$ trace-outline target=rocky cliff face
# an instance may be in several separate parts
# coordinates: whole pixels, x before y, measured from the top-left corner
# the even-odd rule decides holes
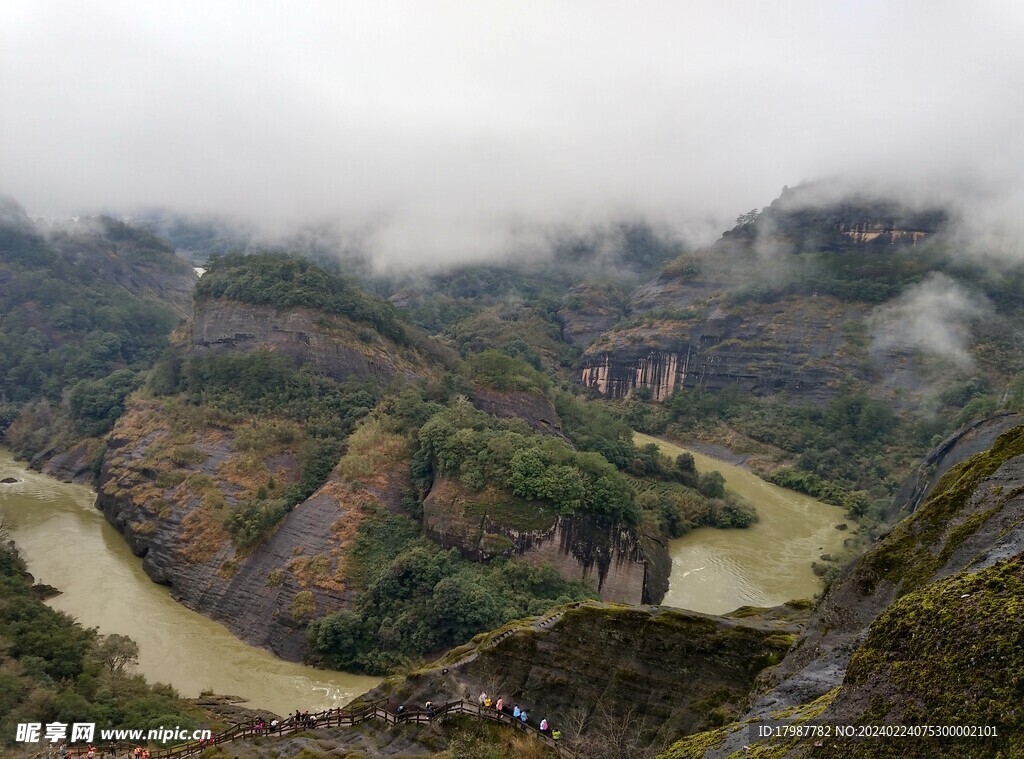
[[[441,479],[436,482],[424,502],[424,531],[445,547],[455,547],[473,560],[486,560],[498,555],[519,556],[532,563],[549,562],[566,581],[585,581],[597,588],[603,600],[624,603],[660,603],[667,591],[671,564],[665,544],[657,539],[640,535],[634,530],[602,525],[589,518],[558,515],[553,509],[533,501],[524,501],[491,489],[472,494],[453,480]]]
[[[336,471],[316,493],[295,507],[254,551],[238,550],[223,524],[223,515],[243,499],[251,497],[254,484],[273,478],[280,488],[298,479],[297,454],[286,448],[255,455],[237,444],[238,428],[223,425],[197,433],[184,433],[172,422],[177,412],[160,401],[136,399],[110,437],[100,479],[97,505],[112,524],[120,530],[152,580],[170,586],[172,595],[184,604],[226,624],[239,637],[289,660],[301,659],[305,644],[305,623],[311,618],[349,607],[351,597],[342,572],[346,546],[354,534],[367,505],[378,504],[397,509],[399,496],[408,476],[404,461],[383,461],[373,478],[355,485]]]
[[[404,351],[369,327],[342,317],[310,309],[255,305],[219,298],[197,300],[191,332],[193,350],[197,352],[235,350],[239,351],[267,348],[290,355],[299,365],[307,365],[336,380],[371,378],[385,384],[397,375],[414,378],[423,374],[427,363],[410,351]]]
[[[482,411],[496,417],[520,419],[526,422],[534,431],[565,438],[562,432],[562,422],[553,404],[545,396],[519,391],[499,391],[484,387],[479,387],[473,392],[472,405]]]
[[[43,473],[63,481],[84,484],[90,484],[94,481],[98,460],[103,454],[104,444],[101,440],[91,439],[77,444],[65,451],[55,454],[52,449],[41,452],[29,463],[33,468],[37,468]]]
[[[793,708],[835,723],[960,724],[998,724],[1021,745],[1024,722],[1012,695],[1019,648],[1019,631],[1024,621],[1019,606],[1024,548],[1024,426],[1016,426],[998,436],[991,448],[962,460],[942,475],[913,515],[901,522],[879,545],[845,570],[815,611],[793,649],[765,681],[766,692],[756,700],[745,719],[766,719]],[[751,741],[745,730],[739,727],[681,742],[680,748],[665,756],[727,756]],[[829,752],[803,753],[814,746],[793,744],[794,755],[863,756],[865,748],[833,743]],[[970,745],[928,744],[927,755],[972,756]],[[994,420],[976,431],[979,439],[1005,420]],[[955,445],[939,448],[955,456]]]
[[[948,216],[942,209],[914,209],[895,201],[848,194],[836,196],[837,189],[818,184],[807,184],[792,189],[788,188],[760,214],[754,223],[760,233],[775,243],[797,250],[810,249],[833,252],[850,251],[867,247],[913,246],[930,236],[942,231],[948,222]]]
[[[598,732],[613,720],[630,720],[625,729],[634,730],[647,743],[697,729],[741,708],[758,672],[782,655],[791,643],[796,627],[784,618],[761,621],[722,618],[657,607],[625,607],[600,603],[571,606],[540,620],[519,622],[480,636],[428,668],[406,678],[389,680],[364,698],[384,695],[399,702],[423,703],[426,699],[474,698],[482,691],[526,708],[534,722],[543,718],[566,731],[571,718],[589,718],[591,732]],[[792,617],[792,609],[782,609],[778,617]]]
[[[905,340],[889,339],[902,325],[875,318],[876,305],[896,291],[885,290],[889,278],[919,279],[922,261],[910,266],[887,251],[912,247],[943,230],[947,215],[941,211],[915,211],[894,202],[848,197],[825,201],[823,188],[805,187],[787,191],[760,214],[751,214],[706,251],[680,256],[658,276],[631,293],[627,321],[591,340],[579,364],[579,381],[608,397],[628,398],[641,388],[655,400],[664,400],[674,392],[699,387],[715,392],[730,387],[758,394],[785,392],[793,398],[817,403],[833,396],[842,382],[859,381],[872,393],[910,404],[926,389],[925,366]],[[875,257],[860,265],[857,256]]]
[[[638,320],[638,324],[606,334],[589,348],[581,359],[580,382],[608,397],[621,398],[631,397],[639,387],[649,389],[652,399],[662,401],[675,392],[700,387],[716,392],[732,386],[744,392],[767,393],[785,391],[811,399],[830,398],[845,379],[873,376],[862,346],[846,326],[847,321],[863,319],[868,309],[826,297],[810,299],[791,297],[756,307],[711,302],[676,319],[652,318]],[[879,362],[902,363],[901,357],[891,353],[879,357]]]
[[[968,458],[989,449],[1001,434],[1024,423],[1024,415],[1013,413],[1004,413],[973,422],[944,441],[932,451],[915,471],[902,484],[889,511],[888,520],[893,523],[914,513],[932,491],[945,473]]]

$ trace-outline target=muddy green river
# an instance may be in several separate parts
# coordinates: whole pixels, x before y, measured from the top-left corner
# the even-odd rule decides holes
[[[298,708],[311,710],[343,705],[380,682],[375,678],[323,671],[280,660],[235,638],[225,627],[173,601],[167,588],[152,583],[121,537],[93,506],[95,493],[88,487],[63,483],[25,468],[6,450],[0,448],[0,478],[15,477],[17,484],[0,484],[0,511],[36,580],[64,591],[48,603],[105,634],[118,633],[131,636],[140,646],[138,670],[152,682],[169,682],[185,696],[195,696],[204,690],[244,697],[253,706],[283,714]],[[743,469],[692,451],[699,471],[719,470],[726,479],[727,487],[756,506],[761,520],[751,528],[728,530],[701,528],[671,542],[672,570],[666,604],[708,613],[724,613],[743,605],[772,606],[794,598],[810,597],[822,589],[809,564],[823,553],[837,553],[846,534],[834,528],[845,519],[841,509],[767,483]],[[684,449],[638,433],[637,443],[655,442],[673,457]]]
[[[0,484],[0,512],[37,582],[50,584],[64,592],[47,603],[70,614],[87,627],[97,627],[102,634],[118,633],[130,636],[140,645],[138,670],[151,682],[171,683],[184,697],[197,696],[203,690],[244,697],[250,706],[282,714],[299,709],[313,710],[342,705],[379,683],[378,678],[324,671],[277,659],[269,653],[241,642],[220,624],[182,606],[171,598],[168,588],[152,583],[122,538],[94,507],[95,494],[91,488],[63,483],[27,469],[6,450],[0,448],[0,478],[15,477],[17,484]]]
[[[771,606],[793,599],[811,597],[822,590],[822,581],[812,572],[811,563],[824,553],[837,554],[849,533],[834,528],[847,521],[843,509],[768,483],[748,471],[694,451],[688,451],[693,455],[699,472],[717,470],[725,477],[727,490],[734,492],[756,507],[760,521],[746,529],[699,528],[670,543],[672,566],[669,589],[663,604],[714,614],[726,613],[744,605]],[[638,445],[654,442],[673,458],[686,449],[656,438],[637,433],[634,438]]]

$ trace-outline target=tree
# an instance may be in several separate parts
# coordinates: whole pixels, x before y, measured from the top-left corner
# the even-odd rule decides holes
[[[434,617],[435,631],[442,642],[446,644],[461,642],[484,630],[493,629],[502,623],[502,613],[496,598],[485,586],[463,573],[441,579],[433,589],[431,607]]]
[[[708,498],[724,498],[725,494],[725,479],[721,473],[717,471],[711,471],[699,476],[698,489],[702,494]]]
[[[755,208],[743,214],[739,215],[736,219],[736,224],[739,226],[744,226],[752,224],[756,222],[759,216],[759,211]]]
[[[112,675],[118,676],[124,674],[127,667],[133,667],[138,664],[139,647],[137,643],[128,636],[117,634],[110,634],[97,640],[95,647],[96,658],[107,668]]]
[[[563,723],[569,738],[568,743],[579,755],[594,759],[651,759],[660,753],[660,746],[651,745],[647,732],[646,722],[640,715],[640,710],[633,704],[620,713],[609,703],[602,701],[596,704],[590,713],[578,708],[568,713]]]

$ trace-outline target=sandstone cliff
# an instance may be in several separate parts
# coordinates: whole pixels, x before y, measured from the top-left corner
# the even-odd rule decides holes
[[[914,246],[921,241],[944,230],[950,218],[942,209],[932,208],[928,209],[914,208],[892,200],[847,193],[838,187],[830,187],[824,183],[809,183],[793,188],[785,188],[780,196],[765,208],[753,223],[771,243],[799,250],[813,249],[834,252],[842,252],[872,247]]]
[[[479,386],[474,391],[472,401],[474,407],[495,417],[520,419],[524,421],[536,432],[563,437],[561,420],[551,401],[542,395],[520,391],[501,391]]]
[[[524,501],[492,489],[471,493],[454,481],[442,478],[437,481],[424,501],[423,516],[425,533],[444,546],[457,548],[465,555],[475,560],[486,560],[495,556],[518,556],[534,564],[549,562],[566,581],[586,581],[598,590],[603,600],[624,603],[660,603],[667,591],[671,564],[665,541],[644,535],[633,529],[604,525],[591,517],[558,515],[551,507],[535,501]]]
[[[826,297],[807,299],[791,296],[775,303],[752,305],[712,301],[670,320],[656,316],[638,319],[636,324],[611,331],[592,344],[581,359],[580,382],[611,398],[629,397],[640,387],[649,389],[653,400],[664,400],[674,392],[699,387],[717,391],[733,386],[741,391],[766,393],[783,391],[818,400],[835,394],[843,381],[852,377],[865,379],[873,375],[862,346],[844,325],[864,317],[868,309]],[[899,361],[897,356],[885,356],[882,361]]]
[[[798,610],[786,607],[764,614],[765,620],[724,618],[659,607],[630,607],[594,603],[565,607],[544,618],[519,622],[476,637],[471,644],[455,649],[430,667],[406,677],[390,679],[363,698],[382,695],[398,702],[422,703],[427,699],[474,698],[482,691],[528,709],[533,721],[543,718],[563,729],[590,718],[583,732],[597,733],[611,721],[626,720],[626,730],[635,730],[646,744],[712,725],[741,708],[759,671],[782,657],[792,641]]]
[[[413,352],[401,349],[368,326],[343,317],[308,308],[283,308],[267,305],[257,305],[220,298],[204,298],[197,301],[191,331],[192,349],[199,354],[209,351],[242,351],[261,348],[279,351],[293,358],[299,365],[307,365],[336,380],[371,378],[385,384],[397,376],[412,378],[425,374],[427,362]]]
[[[353,594],[344,580],[345,550],[367,508],[398,508],[402,490],[408,488],[408,452],[401,442],[376,455],[368,471],[355,473],[344,458],[317,491],[287,511],[264,539],[243,550],[227,526],[248,503],[265,503],[300,480],[302,462],[315,442],[303,433],[306,425],[324,424],[322,419],[277,419],[271,410],[254,418],[205,404],[194,405],[178,396],[152,398],[136,394],[111,434],[100,473],[98,507],[123,534],[153,580],[170,586],[175,599],[224,623],[243,639],[293,661],[303,656],[307,620],[349,607]],[[312,309],[249,304],[223,298],[201,298],[196,305],[195,321],[176,349],[182,357],[270,349],[335,380],[362,379],[379,386],[398,378],[431,376],[433,363],[416,349],[395,344],[368,325]],[[347,459],[363,454],[350,436]]]
[[[301,659],[305,645],[305,624],[310,618],[346,608],[352,599],[343,572],[345,550],[367,508],[377,506],[395,509],[408,477],[403,450],[395,450],[392,457],[379,460],[375,472],[357,483],[342,476],[343,461],[318,491],[290,511],[266,540],[249,552],[237,549],[224,525],[224,515],[259,486],[272,480],[281,488],[298,479],[297,453],[285,446],[256,454],[237,443],[247,423],[187,432],[176,422],[184,412],[171,401],[136,398],[110,437],[100,479],[97,506],[123,534],[152,580],[170,586],[173,597],[186,605],[226,624],[240,638],[290,660]]]
[[[781,714],[838,723],[959,724],[999,724],[1003,738],[1020,748],[1024,739],[1024,716],[1016,706],[1013,694],[1020,663],[1022,614],[1019,607],[1024,549],[1024,427],[1018,425],[998,436],[990,449],[966,458],[943,474],[914,513],[900,524],[874,549],[844,570],[814,613],[793,649],[764,681],[765,692],[755,702],[744,720],[776,718]],[[828,742],[822,746],[795,741],[776,744],[779,756],[971,756],[995,751],[991,744],[923,741],[906,754],[907,747]],[[682,741],[667,757],[726,757],[751,740],[739,722],[728,729]]]
[[[920,465],[902,484],[894,499],[888,515],[889,521],[894,522],[913,513],[932,491],[940,479],[948,470],[970,457],[989,449],[1001,433],[1024,423],[1024,415],[1009,412],[975,421],[952,435],[933,450]]]
[[[586,350],[579,363],[579,381],[608,397],[630,398],[640,389],[658,402],[675,392],[699,387],[715,392],[729,387],[755,394],[787,393],[793,399],[820,402],[836,395],[842,383],[858,383],[872,393],[910,406],[919,402],[936,373],[903,332],[903,325],[885,317],[879,305],[899,295],[901,286],[920,281],[921,273],[938,265],[940,257],[922,246],[941,234],[948,220],[942,210],[912,210],[892,201],[852,197],[830,197],[826,187],[808,186],[786,191],[764,211],[747,215],[709,249],[683,255],[665,267],[662,273],[630,294],[627,317],[598,337],[588,336]],[[898,252],[919,247],[914,260]],[[593,324],[599,324],[602,309],[595,307]]]

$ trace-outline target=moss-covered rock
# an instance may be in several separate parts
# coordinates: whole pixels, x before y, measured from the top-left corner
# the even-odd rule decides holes
[[[865,642],[852,657],[842,689],[835,705],[823,715],[830,718],[876,724],[991,725],[1007,740],[1003,748],[1018,756],[1024,749],[1024,558],[1019,556],[973,574],[961,574],[929,585],[898,600],[873,624]],[[940,751],[947,756],[977,756],[996,745],[973,740],[947,743]],[[848,750],[849,756],[868,755],[861,751]]]
[[[382,695],[416,703],[454,698],[474,698],[482,691],[527,708],[532,716],[568,730],[569,722],[600,716],[600,721],[631,720],[647,742],[664,742],[676,735],[727,722],[741,712],[756,678],[764,668],[778,662],[791,645],[796,627],[789,621],[772,620],[766,609],[760,622],[732,620],[674,609],[593,603],[566,607],[545,618],[519,622],[477,637],[473,643],[451,652],[431,667],[404,678],[390,680],[366,698]]]
[[[993,516],[1004,509],[1009,500],[1003,492],[989,494],[989,488],[1001,488],[1000,484],[994,481],[984,491],[978,487],[1009,460],[1024,454],[1024,426],[1019,426],[1001,435],[991,449],[973,456],[950,470],[940,479],[926,503],[912,516],[900,524],[876,550],[863,559],[860,579],[864,592],[869,593],[881,578],[900,586],[901,594],[919,588],[936,574],[966,540],[976,533]]]
[[[835,583],[783,664],[773,671],[780,681],[743,717],[743,721],[770,719],[802,720],[813,714],[825,725],[915,725],[986,726],[997,729],[999,739],[915,737],[841,741],[834,738],[759,741],[739,722],[714,732],[682,739],[666,757],[777,756],[852,757],[959,757],[1024,755],[1024,581],[1024,426],[1004,432],[990,448],[947,470],[923,505]],[[841,678],[841,688],[824,691]]]

